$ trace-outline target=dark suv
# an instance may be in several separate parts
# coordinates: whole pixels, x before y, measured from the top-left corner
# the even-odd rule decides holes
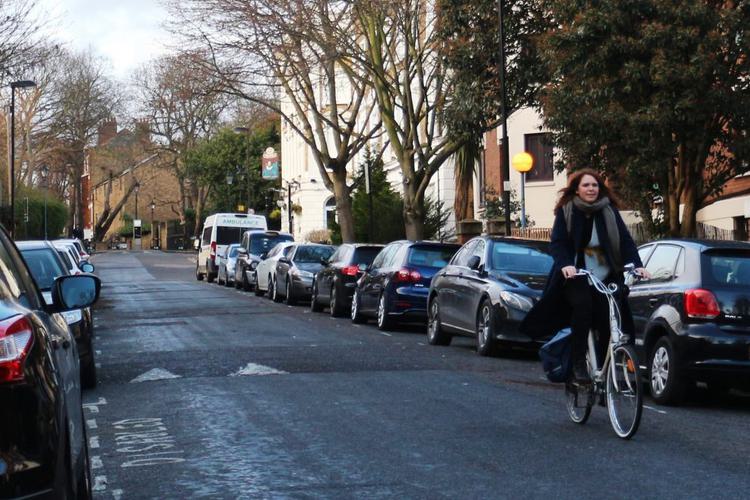
[[[91,306],[97,299],[100,288],[99,279],[93,275],[59,276],[51,284],[51,303],[46,304],[19,253],[4,231],[0,229],[0,498],[27,498],[40,496],[48,498],[91,498],[91,489],[86,434],[82,410],[77,347],[66,322],[60,313]]]
[[[288,233],[276,231],[251,230],[245,232],[242,237],[235,267],[234,282],[236,288],[241,288],[247,291],[253,290],[255,286],[255,275],[254,271],[260,261],[264,259],[266,254],[278,243],[288,241],[294,241],[293,236]]]
[[[426,321],[427,301],[431,278],[449,262],[460,246],[455,244],[424,241],[397,241],[389,244],[381,251],[360,279],[352,300],[351,318],[354,323],[365,322],[368,316],[375,316],[379,330],[386,330],[395,326],[400,321]]]
[[[687,389],[697,381],[706,382],[711,388],[726,390],[737,383],[750,387],[750,244],[737,242],[701,240],[664,240],[640,246],[639,255],[653,278],[631,283],[629,301],[633,313],[636,329],[636,345],[640,350],[641,359],[645,361],[652,395],[659,404],[677,404],[685,397]]]

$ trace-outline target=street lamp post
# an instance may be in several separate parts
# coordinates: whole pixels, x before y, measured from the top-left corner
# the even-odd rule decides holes
[[[526,173],[532,169],[533,165],[533,158],[528,152],[522,152],[514,155],[512,162],[513,167],[516,171],[520,172],[522,177],[521,182],[521,228],[526,229],[525,202],[525,185]]]
[[[15,110],[15,89],[20,88],[28,88],[36,86],[35,82],[28,80],[15,81],[10,83],[11,91],[11,104],[10,109],[11,119],[10,142],[10,167],[9,171],[10,179],[10,203],[11,207],[10,214],[10,231],[11,237],[15,238],[15,122],[14,118]]]
[[[154,214],[155,204],[153,200],[152,200],[149,206],[150,207],[151,215],[151,248],[153,249],[157,247],[154,243],[155,228],[154,227]]]
[[[41,172],[43,176],[44,180],[44,239],[46,240],[48,239],[47,218],[47,199],[49,183],[49,179],[48,177],[49,173],[49,169],[46,164],[41,167]]]
[[[507,129],[507,96],[506,73],[506,61],[504,31],[504,17],[503,0],[497,0],[497,4],[499,21],[499,70],[501,90],[501,117],[503,153],[502,158],[502,174],[503,184],[502,188],[504,213],[505,213],[505,231],[508,237],[511,233],[510,208],[510,166],[509,149]]]

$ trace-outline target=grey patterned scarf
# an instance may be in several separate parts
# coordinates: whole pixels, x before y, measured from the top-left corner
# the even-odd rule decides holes
[[[584,201],[576,195],[572,200],[568,202],[564,208],[564,213],[567,226],[570,232],[572,217],[572,205],[587,215],[593,215],[600,211],[604,217],[605,225],[613,256],[614,264],[618,271],[622,270],[622,261],[620,243],[620,237],[613,208],[608,197],[603,197],[593,203],[588,203]]]

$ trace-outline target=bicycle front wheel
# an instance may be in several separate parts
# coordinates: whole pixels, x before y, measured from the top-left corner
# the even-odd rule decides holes
[[[606,385],[606,393],[608,412],[613,429],[620,438],[629,439],[637,432],[642,412],[642,388],[639,365],[634,349],[628,345],[622,345],[614,348],[608,371]]]

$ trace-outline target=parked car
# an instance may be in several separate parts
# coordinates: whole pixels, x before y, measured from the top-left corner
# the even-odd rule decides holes
[[[503,237],[481,236],[469,241],[454,255],[450,263],[435,275],[429,288],[427,340],[431,345],[449,345],[454,334],[475,337],[479,355],[487,356],[496,353],[503,344],[537,345],[530,338],[518,331],[519,325],[533,305],[541,297],[553,262],[548,242]]]
[[[322,311],[324,307],[329,307],[331,316],[342,316],[351,309],[351,302],[358,280],[362,275],[367,266],[371,265],[378,253],[383,249],[383,245],[363,244],[342,244],[325,264],[315,277],[313,284],[311,303],[311,311],[316,312]]]
[[[378,254],[359,280],[352,299],[351,318],[353,322],[358,323],[366,321],[368,317],[376,317],[378,329],[386,330],[396,326],[400,321],[425,321],[430,281],[437,271],[447,265],[460,246],[453,244],[424,241],[398,241],[389,244]]]
[[[629,301],[633,314],[636,330],[636,344],[641,360],[647,363],[645,370],[649,375],[649,383],[653,399],[659,404],[677,404],[684,400],[688,390],[697,381],[706,382],[711,389],[726,391],[734,385],[750,386],[750,244],[737,242],[709,240],[685,240],[673,239],[647,244],[639,247],[639,254],[651,276],[649,280],[640,280],[630,283]]]
[[[266,255],[265,258],[260,261],[255,269],[254,278],[255,285],[254,290],[256,296],[261,296],[268,292],[270,297],[273,289],[273,277],[275,274],[276,264],[279,259],[284,256],[288,256],[292,248],[293,242],[284,241],[276,244]]]
[[[69,238],[67,239],[58,239],[53,241],[56,243],[62,243],[72,245],[77,253],[79,261],[86,261],[90,260],[90,254],[86,250],[83,243],[79,239],[75,238]]]
[[[52,287],[56,278],[60,276],[70,275],[54,246],[49,241],[20,241],[17,245],[46,303],[52,304]],[[92,388],[96,386],[96,371],[93,344],[93,324],[91,308],[83,308],[60,313],[64,318],[70,329],[75,339],[80,362],[80,372],[81,384],[83,388]],[[94,272],[94,266],[87,262],[82,265],[85,272]]]
[[[61,250],[65,250],[69,252],[76,265],[80,267],[80,263],[88,261],[88,254],[85,259],[76,248],[75,244],[70,241],[60,240],[54,240],[50,243],[52,243],[54,247]]]
[[[277,243],[281,242],[294,241],[291,234],[277,231],[271,231],[251,230],[244,233],[242,238],[235,268],[235,273],[234,280],[236,289],[242,287],[245,291],[249,291],[255,288],[255,269],[258,264]]]
[[[267,229],[267,221],[265,216],[253,214],[235,213],[217,213],[207,217],[204,222],[201,237],[194,240],[194,249],[198,252],[196,266],[196,279],[200,281],[205,277],[210,284],[216,277],[219,269],[216,260],[217,254],[223,250],[226,245],[240,242],[241,238],[245,231],[255,229],[263,230]]]
[[[91,486],[86,435],[82,407],[77,346],[61,313],[90,307],[98,297],[100,289],[99,278],[90,274],[56,277],[51,286],[51,303],[46,303],[21,256],[4,230],[0,230],[0,425],[0,498],[91,498]]]
[[[238,255],[239,243],[238,243],[228,245],[221,251],[217,255],[216,263],[218,267],[217,276],[217,283],[221,285],[230,286],[233,284],[236,263]]]
[[[78,265],[73,256],[70,249],[66,248],[58,248],[53,246],[60,257],[65,267],[68,271],[68,274],[73,275],[80,274],[81,270]]]
[[[293,305],[299,300],[310,299],[312,290],[312,283],[315,276],[323,267],[323,262],[328,260],[337,248],[331,245],[294,243],[277,262],[271,289],[271,298],[278,303],[283,299],[286,304]]]

